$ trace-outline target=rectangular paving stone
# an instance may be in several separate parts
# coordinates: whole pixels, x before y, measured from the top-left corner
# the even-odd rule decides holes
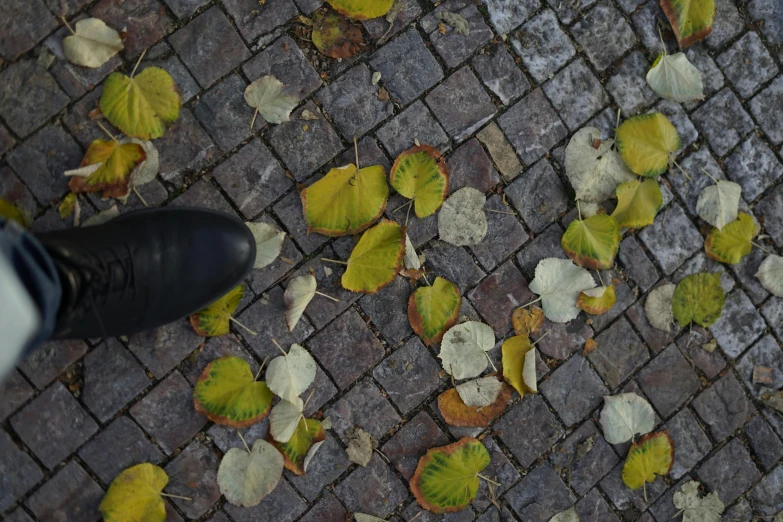
[[[122,53],[126,60],[135,59],[143,50],[151,47],[166,35],[168,26],[173,21],[168,15],[162,4],[156,0],[128,0],[121,2],[114,0],[100,0],[90,11],[91,16],[102,19],[107,25],[116,29],[124,28],[128,36],[123,41],[125,49]]]
[[[647,483],[644,489],[632,490],[625,485],[622,480],[622,469],[625,462],[620,462],[610,473],[601,480],[600,487],[615,507],[621,512],[624,520],[638,520],[642,522],[653,522],[652,516],[647,519],[639,518],[639,512],[643,512],[665,493],[667,486],[662,477],[656,476],[654,483]]]
[[[439,376],[440,366],[429,353],[417,336],[412,336],[404,345],[396,350],[374,369],[373,376],[386,392],[388,396],[403,414],[406,414],[423,402],[440,386],[441,380]]]
[[[470,522],[474,520],[475,516],[472,510],[467,508],[460,511],[443,515],[438,515],[424,509],[416,501],[412,501],[402,512],[402,517],[398,520],[409,520],[415,517],[416,522],[439,522],[445,520],[449,522]]]
[[[601,401],[603,396],[608,395],[609,391],[603,383],[598,375],[586,359],[576,354],[553,372],[549,379],[540,385],[541,391],[566,425],[568,427],[572,426],[588,415]]]
[[[482,192],[487,192],[499,183],[500,179],[490,159],[476,138],[472,138],[460,146],[449,155],[446,163],[449,173],[449,188],[450,194],[466,186],[474,188]],[[490,224],[488,234],[493,234],[493,228]],[[488,220],[492,218],[492,213],[487,213]],[[485,244],[488,240],[484,239],[481,244]]]
[[[678,346],[682,354],[692,362],[694,366],[700,370],[709,380],[718,375],[726,366],[726,362],[718,349],[711,353],[702,348],[712,337],[708,331],[699,326],[694,326],[692,331],[687,335],[680,337],[677,341]]]
[[[593,488],[591,491],[576,503],[575,508],[577,514],[582,522],[620,522],[620,520],[600,493],[598,488]]]
[[[488,234],[481,243],[470,247],[473,253],[486,270],[492,270],[529,240],[529,236],[517,218],[513,215],[491,212],[487,212]],[[502,212],[511,212],[510,206],[504,205],[500,195],[492,195],[487,201],[485,208]]]
[[[783,298],[778,298],[773,296],[761,307],[760,311],[767,321],[772,327],[779,340],[783,338]]]
[[[139,463],[146,462],[157,464],[164,459],[163,453],[150,443],[140,428],[128,416],[122,416],[113,421],[79,451],[79,456],[103,483],[110,484],[113,479],[126,468]],[[110,454],[113,458],[105,458]]]
[[[181,109],[178,121],[168,129],[165,135],[156,142],[160,157],[160,177],[164,180],[181,186],[185,172],[199,170],[211,164],[218,156],[220,152],[206,132],[188,109]]]
[[[571,33],[584,50],[591,62],[600,73],[611,65],[636,43],[636,36],[620,12],[608,3],[601,3],[586,13],[583,18],[571,27]],[[612,38],[607,40],[606,34],[612,34]]]
[[[327,491],[324,495],[300,520],[302,522],[343,522],[349,515],[338,499],[331,492]]]
[[[19,368],[38,389],[43,389],[72,364],[82,357],[87,350],[87,346],[82,340],[57,340],[44,343],[19,363]]]
[[[512,101],[520,97],[530,89],[530,83],[515,62],[514,58],[503,45],[499,45],[474,57],[471,63],[482,81],[500,100],[505,106]]]
[[[151,382],[142,368],[124,346],[114,339],[107,339],[85,357],[84,362],[84,381],[81,398],[86,406],[90,409],[100,422],[105,422],[109,419],[142,391]]]
[[[696,397],[691,404],[703,421],[707,424],[714,439],[719,442],[744,424],[756,409],[748,399],[742,387],[732,373],[727,373]]]
[[[451,245],[441,241],[433,241],[421,252],[434,272],[454,283],[462,294],[477,284],[486,274],[473,260],[464,248]]]
[[[756,32],[750,31],[734,42],[725,52],[717,56],[717,63],[742,98],[750,98],[762,84],[771,79],[778,73],[778,68]]]
[[[740,288],[727,295],[721,316],[709,329],[716,339],[723,352],[732,359],[736,358],[761,335],[766,327],[763,319],[747,296]]]
[[[539,351],[547,356],[555,359],[564,360],[568,358],[571,354],[584,349],[585,343],[588,339],[592,339],[594,335],[592,328],[584,323],[588,320],[585,315],[581,315],[575,319],[566,323],[555,323],[548,320],[545,320],[542,332],[550,332],[543,336],[538,338],[536,342]]]
[[[515,466],[503,452],[492,436],[488,436],[483,439],[485,446],[489,452],[491,459],[489,465],[482,471],[482,475],[490,477],[502,485],[493,487],[493,494],[495,499],[499,498],[519,480],[521,475]],[[477,511],[483,511],[492,505],[489,487],[487,481],[481,480],[479,484],[479,490],[477,495],[471,504]]]
[[[335,481],[339,476],[349,468],[351,464],[345,451],[334,436],[327,432],[326,439],[311,461],[304,476],[297,476],[291,473],[287,473],[289,479],[294,487],[310,502],[316,499],[324,488]]]
[[[531,75],[538,83],[542,83],[549,79],[575,55],[575,49],[569,37],[561,28],[553,11],[549,9],[543,9],[541,12],[527,22],[514,34],[516,38],[511,39],[512,45]]]
[[[235,73],[222,80],[200,96],[194,107],[194,115],[206,129],[221,150],[226,153],[252,134],[249,124],[252,120],[254,110],[245,102],[243,94],[248,83],[239,75]],[[264,118],[256,118],[257,122],[264,126]]]
[[[400,418],[386,397],[377,387],[370,378],[366,377],[360,381],[357,385],[345,394],[323,414],[332,419],[334,431],[344,442],[348,442],[346,432],[355,425],[363,429],[377,439],[382,439],[387,432],[400,421]]]
[[[27,382],[19,371],[12,369],[10,373],[4,376],[0,383],[0,397],[2,397],[2,403],[0,403],[0,422],[4,421],[9,415],[15,411],[30,398],[32,397],[35,392],[33,387]]]
[[[630,10],[635,12],[631,15],[636,32],[643,46],[651,53],[659,53],[661,49],[661,37],[658,30],[659,27],[667,27],[660,24],[668,23],[668,19],[657,1],[653,0],[630,0],[642,4],[637,8]],[[662,33],[665,44],[668,49],[673,51],[678,45],[673,32]],[[628,12],[630,9],[624,9]]]
[[[710,96],[724,87],[725,83],[724,75],[704,46],[692,46],[685,51],[686,56],[691,63],[699,70],[703,78],[704,92],[706,96]],[[698,106],[702,102],[698,101],[691,101],[683,104],[684,108],[689,111]]]
[[[268,134],[269,142],[275,151],[281,158],[297,182],[302,182],[341,151],[343,147],[339,137],[330,124],[318,111],[314,103],[310,100],[293,113],[290,121],[274,127]],[[317,116],[317,120],[300,121],[305,109]],[[309,154],[301,154],[304,149]]]
[[[455,72],[427,95],[426,102],[450,136],[458,142],[472,134],[490,120],[495,115],[495,107],[491,100],[472,71],[466,66]]]
[[[609,98],[598,80],[584,63],[582,59],[577,59],[557,74],[548,82],[544,84],[543,89],[553,106],[570,130],[576,130],[593,115],[609,103]]]
[[[237,27],[245,40],[250,41],[254,40],[260,36],[271,32],[298,14],[296,6],[291,0],[268,0],[263,5],[253,0],[226,0],[222,3],[235,22]],[[251,81],[257,79],[251,77]]]
[[[406,423],[380,448],[396,469],[408,480],[413,476],[419,461],[430,448],[447,445],[450,441],[426,412],[421,411]]]
[[[770,426],[762,416],[754,416],[745,426],[745,434],[749,441],[750,447],[760,463],[764,471],[770,471],[780,460],[783,456],[783,444]]]
[[[540,6],[540,2],[537,0],[516,1],[512,0],[487,0],[486,5],[491,23],[498,33],[502,35],[508,34],[531,16]]]
[[[605,270],[600,272],[600,278],[598,282],[602,280],[606,283],[614,286],[616,295],[616,301],[614,305],[610,310],[603,314],[595,316],[590,316],[591,321],[591,326],[596,333],[603,331],[606,328],[618,317],[635,302],[636,294],[626,282],[619,273],[612,270]]]
[[[20,507],[13,511],[4,519],[8,522],[34,522],[32,518]]]
[[[378,455],[373,455],[368,467],[358,467],[335,488],[335,493],[349,510],[353,512],[360,512],[379,517],[384,517],[397,508],[408,496],[408,490]]]
[[[285,479],[281,479],[277,487],[256,506],[249,508],[238,507],[227,503],[224,507],[225,512],[236,522],[292,522],[307,510],[307,505],[297,494]]]
[[[783,351],[773,336],[770,334],[763,337],[750,348],[741,358],[736,366],[737,372],[744,383],[753,396],[757,396],[761,393],[763,388],[779,389],[783,388]],[[772,382],[765,384],[758,384],[753,382],[753,375],[755,366],[758,366],[772,369]]]
[[[508,182],[512,180],[522,172],[523,168],[514,150],[497,124],[492,122],[478,133],[476,136],[479,141],[484,144],[503,178]]]
[[[755,214],[764,221],[764,228],[778,247],[783,249],[783,232],[781,226],[783,226],[783,188],[779,186],[760,201],[754,210]]]
[[[505,192],[529,229],[535,233],[539,233],[566,211],[568,198],[565,188],[551,165],[546,159],[542,159],[526,171],[512,183],[505,188]]]
[[[390,26],[389,22],[384,17],[380,17],[368,20],[363,20],[362,24],[372,39],[377,40],[379,45],[384,43],[401,32],[404,29],[418,18],[421,13],[421,7],[417,0],[401,0],[401,7],[399,11]],[[315,0],[320,4],[323,0]]]
[[[700,382],[696,374],[682,355],[675,344],[671,344],[659,354],[637,374],[637,381],[650,401],[660,414],[665,418],[669,416],[700,388]]]
[[[498,118],[498,123],[519,155],[524,164],[531,165],[567,135],[567,130],[540,89],[535,89]]]
[[[29,498],[25,501],[25,505],[41,520],[64,520],[76,522],[93,522],[98,514],[98,507],[104,495],[104,491],[85,471],[78,463],[72,461],[60,470]]]
[[[220,78],[249,58],[250,53],[240,37],[220,9],[216,7],[212,7],[198,16],[170,37],[169,41],[203,88],[208,88]]]
[[[695,465],[711,451],[712,444],[694,416],[688,408],[683,408],[668,421],[664,427],[669,433],[674,442],[676,449],[673,464],[669,474],[673,479],[678,480],[692,470]]]
[[[493,329],[499,339],[512,329],[511,318],[513,310],[535,299],[533,294],[528,287],[528,282],[510,259],[484,279],[479,285],[468,293],[468,297],[476,309]]]
[[[475,5],[468,0],[447,0],[437,6],[435,10],[421,19],[420,26],[424,32],[428,34],[433,46],[445,63],[448,68],[457,67],[478,49],[488,43],[493,37],[492,31],[486,24],[482,15]],[[463,17],[468,24],[468,31],[467,35],[460,33],[448,24],[437,19],[435,12],[446,11],[456,13]]]
[[[770,294],[761,284],[759,280],[755,276],[761,264],[767,256],[765,252],[757,248],[753,248],[749,254],[743,257],[741,261],[736,265],[731,265],[730,270],[743,286],[750,300],[757,306],[764,302]]]
[[[613,391],[639,368],[649,360],[649,354],[646,347],[636,334],[627,320],[623,316],[608,329],[595,338],[598,347],[587,356],[596,369]]]
[[[525,398],[506,413],[495,425],[495,431],[500,439],[510,450],[519,463],[524,467],[528,467],[542,455],[548,451],[555,442],[563,436],[564,432],[558,419],[549,410],[546,404],[540,396],[532,395]],[[526,429],[530,426],[537,426],[535,430]]]
[[[561,473],[565,473],[568,478],[568,485],[580,496],[585,494],[619,462],[618,456],[602,436],[595,424],[591,421],[587,421],[572,433],[561,443],[554,447],[549,459],[555,470]]]
[[[516,486],[506,493],[504,497],[517,515],[530,522],[543,522],[547,521],[556,514],[567,509],[576,502],[576,498],[549,464],[543,464],[529,472]]]
[[[645,246],[662,268],[664,273],[668,275],[673,273],[683,262],[702,247],[702,238],[698,231],[690,221],[680,205],[674,203],[665,210],[657,215],[654,224],[643,229],[638,235]]]
[[[338,319],[316,335],[307,343],[312,354],[333,378],[338,386],[344,390],[369,368],[381,360],[384,354],[383,348],[356,311],[350,309]]]
[[[566,256],[561,247],[561,239],[564,232],[563,228],[559,224],[554,223],[538,234],[517,254],[517,261],[524,275],[531,279],[534,277],[537,264],[541,259],[551,257],[566,259]]]
[[[783,116],[783,80],[783,76],[780,76],[772,81],[768,87],[763,90],[750,101],[750,108],[752,113],[759,125],[770,140],[776,144],[783,142],[783,124],[780,123]]]
[[[397,277],[379,293],[366,295],[360,299],[360,305],[366,314],[369,315],[374,325],[379,329],[389,345],[394,345],[410,335],[412,331],[407,316],[399,310],[407,310],[408,302],[411,292],[411,286],[403,277]]]
[[[711,32],[704,41],[710,48],[715,49],[719,48],[742,32],[745,25],[745,21],[739,12],[734,2],[730,0],[716,0],[716,12],[719,8],[722,13],[720,21],[716,19]]]
[[[219,462],[218,455],[209,447],[198,441],[194,441],[170,462],[165,467],[165,471],[169,477],[167,492],[191,498],[189,501],[173,498],[172,502],[176,504],[188,518],[195,519],[200,517],[220,499],[221,493],[217,483],[217,474]]]
[[[689,213],[696,215],[696,205],[699,195],[703,189],[715,183],[709,176],[705,175],[702,169],[706,170],[715,180],[725,180],[726,176],[720,166],[705,146],[685,156],[680,163],[684,170],[689,173],[692,179],[688,180],[683,176],[676,174],[667,177],[671,186],[684,202]]]
[[[169,456],[180,446],[190,439],[208,423],[207,418],[198,414],[193,408],[193,390],[190,385],[178,371],[175,371],[154,388],[140,401],[130,409],[130,414],[158,443]]]
[[[405,150],[415,146],[416,140],[423,145],[429,145],[438,149],[445,149],[451,141],[427,108],[421,101],[417,100],[405,110],[385,124],[377,132],[378,138],[392,157],[396,157]]]
[[[0,430],[0,487],[0,512],[5,511],[14,504],[17,498],[23,495],[44,477],[43,473],[33,459],[20,449],[4,430]]]
[[[157,379],[163,378],[186,357],[196,349],[204,340],[196,334],[190,324],[184,320],[167,324],[156,329],[129,336],[128,343],[130,349]]]
[[[726,159],[727,174],[730,179],[741,185],[743,198],[748,201],[752,201],[762,194],[765,190],[783,175],[783,166],[772,151],[755,135],[751,135],[748,139],[741,144],[736,151]]]
[[[779,464],[772,472],[765,477],[753,488],[748,496],[751,503],[754,508],[754,513],[760,514],[764,516],[772,516],[783,509],[783,465]]]
[[[728,504],[732,503],[753,484],[759,480],[762,476],[751,459],[750,455],[738,438],[735,438],[709,458],[697,471],[699,479],[711,489],[717,492],[722,501]],[[726,469],[732,469],[731,480],[726,480]]]
[[[0,54],[5,60],[12,61],[32,48],[58,26],[58,21],[47,8],[42,0],[25,1],[21,0],[9,0],[4,6],[3,18],[0,22]]]
[[[623,266],[623,270],[643,292],[649,290],[659,277],[653,264],[639,244],[637,240],[633,236],[629,236],[621,241],[618,257]]]
[[[658,97],[647,84],[645,80],[646,73],[651,66],[641,51],[634,51],[624,58],[614,74],[606,83],[606,88],[625,114],[631,115],[641,112],[648,106],[656,101]]]
[[[252,81],[267,75],[273,75],[286,85],[296,90],[297,95],[302,99],[306,98],[322,85],[321,78],[302,52],[293,39],[288,36],[283,36],[277,40],[244,64],[242,68],[246,76]]]
[[[754,125],[750,117],[745,111],[736,97],[727,87],[710,98],[691,114],[692,121],[706,137],[713,152],[719,156],[723,156],[739,143],[743,137],[753,130]]]
[[[306,254],[310,254],[328,241],[329,237],[316,233],[308,233],[308,227],[303,214],[303,208],[300,195],[298,191],[292,191],[276,203],[273,208],[275,214],[282,222],[289,235]],[[281,175],[288,179],[281,170]]]

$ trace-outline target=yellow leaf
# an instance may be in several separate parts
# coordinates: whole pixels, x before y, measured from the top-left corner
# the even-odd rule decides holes
[[[135,77],[130,77],[115,71],[106,79],[99,105],[102,112],[108,121],[128,136],[147,140],[162,137],[168,127],[178,119],[181,102],[181,96],[173,79],[165,70],[154,67],[148,67]]]
[[[712,228],[704,243],[706,253],[708,257],[722,263],[731,264],[737,264],[752,250],[752,240],[758,232],[758,227],[751,216],[741,211],[737,219],[725,225],[722,229]]]
[[[446,331],[455,324],[459,314],[461,302],[461,298],[458,288],[452,282],[437,276],[432,285],[420,287],[410,296],[408,304],[408,315],[409,321],[414,331],[427,346],[440,341]]]
[[[630,118],[621,124],[616,133],[616,144],[623,160],[633,172],[641,176],[654,177],[664,173],[667,169],[674,152],[681,148],[681,141],[675,128],[664,114],[658,113],[651,113]]]
[[[537,387],[535,367],[535,350],[529,339],[526,335],[517,335],[506,340],[502,346],[502,358],[503,376],[506,381],[517,390],[517,391],[523,398],[526,392],[537,393]]]
[[[0,198],[0,217],[10,221],[14,221],[26,229],[28,225],[27,219],[20,209],[8,201],[1,197]]]
[[[72,176],[69,182],[69,187],[73,193],[92,192],[102,192],[102,197],[107,198],[111,197],[122,198],[128,194],[130,179],[133,170],[146,159],[146,153],[141,145],[133,142],[121,143],[115,140],[106,141],[98,139],[91,143],[79,167],[101,165],[88,176]]]
[[[227,294],[205,308],[191,315],[189,318],[191,324],[197,334],[203,337],[210,337],[226,335],[229,331],[229,326],[230,318],[238,306],[244,294],[244,287],[241,284],[233,289]]]
[[[580,292],[576,305],[579,308],[592,315],[600,315],[610,310],[614,305],[616,301],[616,294],[613,286],[604,286]]]
[[[357,171],[356,165],[350,164],[343,167],[332,169],[322,178],[301,192],[305,219],[308,225],[308,230],[334,237],[355,234],[367,228],[384,213],[388,194],[388,186],[384,169],[380,166],[365,167]]]
[[[105,522],[163,522],[166,518],[166,510],[164,502],[160,494],[168,482],[168,477],[162,468],[148,463],[144,463],[126,469],[113,480],[99,507]]]
[[[380,17],[386,15],[392,7],[394,0],[326,0],[336,11],[345,16],[359,20],[365,20]]]
[[[667,431],[663,431],[646,435],[631,446],[622,473],[623,482],[630,488],[635,490],[641,487],[647,482],[654,483],[656,474],[662,476],[668,474],[672,466],[674,458],[674,443]]]
[[[74,212],[77,201],[77,196],[74,192],[69,192],[63,199],[58,208],[58,212],[62,220],[68,217]]]
[[[714,0],[661,0],[660,3],[672,26],[679,44],[682,49],[686,48],[695,42],[704,38],[712,31],[716,9]]]
[[[449,189],[449,179],[448,170],[439,151],[433,147],[426,145],[420,145],[403,152],[397,158],[390,172],[391,185],[403,196],[414,201],[415,212],[419,219],[433,214],[442,204]]]
[[[616,189],[618,204],[612,215],[620,227],[633,228],[637,229],[654,223],[655,216],[663,203],[663,199],[659,184],[655,179],[647,179],[643,181],[637,180],[619,184]]]
[[[401,269],[405,248],[405,234],[400,224],[387,220],[383,220],[364,233],[352,252],[347,262],[347,268],[341,279],[342,285],[347,290],[356,292],[375,293],[384,286],[390,283]]]
[[[561,240],[561,245],[566,255],[572,259],[577,266],[592,269],[606,269],[613,266],[615,257],[618,251],[621,238],[620,228],[613,217],[602,214],[597,214],[583,220],[577,218],[569,225]]]
[[[525,335],[538,334],[543,326],[545,318],[543,309],[535,306],[517,308],[512,315],[512,325],[517,335]]]

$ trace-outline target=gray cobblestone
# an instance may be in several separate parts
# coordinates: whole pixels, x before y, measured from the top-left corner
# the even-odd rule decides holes
[[[717,441],[721,441],[747,421],[755,410],[754,406],[743,393],[742,387],[733,374],[729,373],[719,379],[710,387],[697,396],[692,403],[694,408],[703,421],[709,426],[712,435]]]
[[[535,80],[541,83],[550,78],[574,56],[575,50],[570,38],[561,28],[553,11],[545,9],[521,27],[515,34],[516,38],[512,40],[513,47]]]
[[[543,90],[569,129],[573,131],[579,128],[593,115],[609,103],[609,99],[598,80],[582,60],[577,59],[559,73],[550,81],[543,85]]]

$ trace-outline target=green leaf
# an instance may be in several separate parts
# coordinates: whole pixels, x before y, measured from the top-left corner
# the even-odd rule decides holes
[[[672,301],[672,309],[675,319],[684,327],[692,321],[706,328],[712,325],[721,315],[725,299],[725,294],[720,282],[720,272],[713,273],[706,273],[693,274],[685,277],[676,287]]]
[[[227,294],[205,308],[191,315],[189,318],[191,324],[197,334],[203,337],[213,337],[225,335],[229,333],[230,318],[238,306],[244,294],[244,288],[242,284],[233,289]]]
[[[410,483],[411,490],[419,504],[425,509],[436,514],[455,512],[462,510],[476,497],[479,485],[479,473],[490,464],[490,455],[482,443],[471,437],[464,437],[457,442],[443,447],[429,449],[425,456],[420,459],[415,473]]]
[[[119,474],[112,482],[98,509],[103,515],[103,520],[109,522],[163,522],[166,518],[166,507],[160,494],[168,482],[168,477],[164,470],[147,462],[126,469]]]
[[[502,353],[502,366],[504,378],[523,398],[526,392],[533,393],[537,393],[537,376],[535,366],[535,350],[527,335],[516,335],[506,340],[501,347]]]
[[[306,457],[312,445],[325,440],[325,430],[319,421],[315,419],[304,419],[298,423],[297,427],[289,441],[284,443],[275,440],[269,432],[267,440],[280,451],[284,458],[284,467],[299,476],[305,475],[304,463]]]
[[[637,229],[654,223],[655,216],[663,203],[663,199],[659,184],[655,179],[647,179],[643,181],[636,180],[618,185],[616,191],[618,199],[618,204],[612,216],[620,227],[624,227]]]
[[[91,143],[81,163],[80,168],[96,166],[88,176],[72,175],[69,184],[69,188],[73,193],[94,192],[102,192],[102,198],[108,198],[112,197],[121,198],[128,194],[131,175],[135,168],[146,159],[146,153],[142,145],[133,142],[121,143],[115,140],[103,140],[97,139]]]
[[[331,58],[342,59],[350,58],[359,52],[363,43],[363,37],[360,26],[351,23],[346,19],[333,12],[323,14],[317,10],[312,17],[313,26],[312,35],[312,42],[321,53]]]
[[[327,0],[330,5],[339,13],[345,16],[359,20],[366,20],[383,16],[388,13],[394,4],[394,0]]]
[[[442,204],[448,192],[449,184],[449,176],[447,167],[439,151],[428,145],[419,145],[399,154],[390,172],[391,185],[403,196],[414,201],[415,212],[419,219],[433,214]]]
[[[614,259],[618,251],[621,238],[620,228],[613,217],[602,214],[597,214],[584,220],[577,219],[572,221],[561,240],[561,245],[567,256],[571,258],[577,266],[592,269],[606,269],[614,266]]]
[[[347,268],[341,279],[342,286],[349,291],[360,292],[371,294],[390,283],[402,268],[402,262],[405,250],[405,233],[400,225],[389,220],[383,220],[363,234],[347,261]]]
[[[654,177],[664,173],[667,169],[674,152],[681,148],[681,141],[675,128],[664,114],[658,113],[651,113],[630,118],[621,124],[616,133],[616,143],[622,158],[633,172],[641,176]]]
[[[655,475],[664,475],[668,474],[672,466],[674,458],[674,443],[667,431],[663,431],[646,435],[631,446],[622,473],[622,478],[625,485],[632,489],[638,489],[648,482],[651,483],[655,481]]]
[[[99,105],[102,112],[109,122],[128,136],[147,140],[162,137],[168,127],[178,119],[181,102],[181,96],[173,79],[165,70],[155,67],[148,67],[137,76],[132,78],[118,72],[112,73],[105,81]]]
[[[716,10],[714,0],[660,0],[660,3],[670,22],[680,47],[684,49],[697,41],[706,37],[712,30]]]
[[[741,211],[737,219],[725,225],[722,229],[712,228],[704,243],[706,253],[708,257],[722,263],[731,264],[738,264],[744,256],[751,252],[752,246],[751,242],[758,232],[758,227],[751,216]]]
[[[461,298],[458,288],[452,282],[437,276],[432,285],[418,288],[411,296],[408,303],[408,317],[412,328],[427,346],[440,341],[446,331],[454,325],[459,315],[461,303]]]
[[[236,428],[244,428],[260,422],[268,415],[273,398],[272,392],[263,381],[256,381],[248,363],[244,359],[234,356],[227,356],[214,360],[204,369],[197,382],[194,391],[194,406],[197,412],[208,417],[213,422]]]
[[[309,232],[315,232],[334,237],[356,234],[366,229],[382,215],[385,209],[388,195],[388,186],[384,169],[380,166],[364,167],[357,172],[356,165],[350,164],[343,167],[332,169],[322,178],[303,190],[301,196]]]

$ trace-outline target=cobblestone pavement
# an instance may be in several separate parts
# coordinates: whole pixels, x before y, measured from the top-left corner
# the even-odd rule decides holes
[[[439,416],[435,398],[448,384],[434,355],[411,332],[405,311],[411,288],[402,277],[376,295],[352,294],[339,288],[340,269],[326,273],[317,256],[347,258],[353,239],[307,235],[296,187],[353,158],[352,138],[358,135],[361,163],[386,166],[417,139],[446,153],[454,189],[470,185],[488,193],[490,209],[514,208],[519,216],[490,213],[487,240],[473,248],[458,248],[438,241],[435,217],[413,221],[408,232],[435,272],[457,283],[464,295],[462,315],[487,321],[500,340],[509,333],[511,309],[531,299],[528,283],[541,257],[565,257],[558,242],[575,211],[572,191],[563,174],[564,147],[571,133],[589,123],[610,137],[619,106],[626,115],[656,110],[672,119],[686,145],[678,159],[695,181],[673,172],[663,177],[665,206],[653,225],[623,239],[616,269],[601,274],[618,287],[617,305],[604,316],[545,326],[553,332],[540,343],[540,393],[514,402],[483,435],[494,460],[485,474],[499,477],[496,506],[483,488],[469,510],[442,518],[425,512],[417,520],[543,522],[574,504],[582,521],[669,521],[676,512],[671,496],[679,483],[692,478],[717,491],[728,507],[723,520],[745,521],[783,511],[783,416],[763,407],[750,375],[755,364],[774,368],[774,388],[783,387],[783,299],[771,297],[753,276],[764,255],[756,249],[737,266],[718,266],[703,255],[704,223],[695,217],[695,198],[708,181],[700,170],[741,183],[745,209],[753,213],[779,254],[783,249],[783,6],[775,0],[717,0],[717,19],[711,36],[686,51],[705,77],[706,101],[681,105],[657,99],[643,78],[659,50],[659,26],[671,52],[675,42],[656,0],[584,0],[575,8],[568,0],[446,0],[437,7],[425,0],[408,0],[385,44],[386,21],[364,22],[368,45],[357,57],[341,62],[325,59],[295,33],[295,18],[319,8],[319,0],[2,0],[0,19],[0,192],[35,217],[35,232],[67,227],[55,207],[68,188],[62,171],[78,166],[87,144],[102,134],[86,117],[101,93],[101,82],[114,69],[128,72],[143,49],[149,49],[142,64],[166,68],[180,85],[185,103],[179,120],[160,141],[161,177],[140,190],[150,205],[195,205],[224,210],[248,220],[272,223],[288,232],[281,260],[251,275],[238,319],[263,334],[253,338],[242,331],[204,343],[184,321],[124,340],[51,342],[21,364],[0,389],[0,512],[9,522],[99,520],[96,508],[111,479],[123,468],[145,460],[162,465],[171,478],[168,491],[195,499],[168,503],[169,520],[341,522],[353,510],[407,522],[421,511],[406,486],[424,450],[479,430],[448,428]],[[194,411],[191,398],[193,382],[209,360],[230,352],[257,363],[276,351],[269,338],[305,344],[320,364],[308,410],[333,417],[334,427],[305,478],[286,473],[276,490],[256,508],[240,509],[224,503],[214,479],[221,454],[241,442],[232,431],[210,423]],[[677,444],[672,474],[647,487],[647,499],[622,485],[621,466],[628,445],[612,446],[601,437],[597,417],[603,395],[632,390],[647,397]],[[722,269],[727,301],[722,318],[710,328],[666,334],[648,325],[642,306],[649,289],[697,271]],[[90,14],[130,33],[123,52],[98,70],[84,70],[63,61],[61,13],[72,22]],[[253,111],[242,100],[246,84],[267,73],[299,88],[304,100],[294,115],[308,109],[319,118],[248,130]],[[316,298],[293,333],[284,326],[282,294],[286,278],[314,268],[322,290],[339,298],[339,303]],[[366,469],[349,464],[342,438],[354,422],[378,438],[390,464],[376,455]],[[471,25],[468,37],[439,29],[434,11],[458,11]],[[403,221],[399,196],[390,198],[388,217]],[[90,196],[84,218],[110,205]],[[266,433],[264,422],[247,430],[248,442]],[[582,455],[575,447],[597,433],[593,449]],[[585,358],[580,349],[592,337],[599,348]],[[719,348],[710,354],[700,347],[714,337]],[[142,206],[134,195],[122,212]],[[374,71],[383,73],[379,86],[369,80]]]

